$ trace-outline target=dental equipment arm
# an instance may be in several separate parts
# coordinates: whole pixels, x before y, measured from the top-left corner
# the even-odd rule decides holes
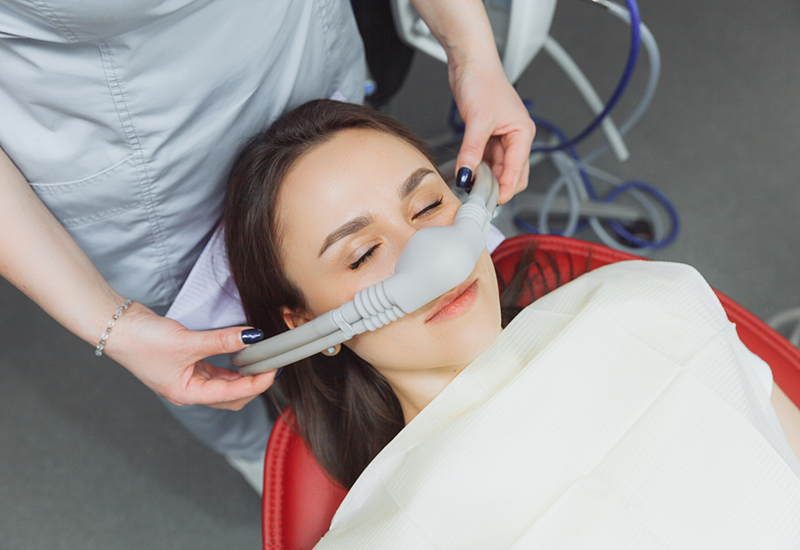
[[[465,202],[459,209],[452,225],[423,228],[411,237],[400,256],[392,276],[356,293],[354,299],[301,326],[253,345],[231,357],[233,364],[242,367],[240,373],[253,374],[271,371],[315,354],[345,341],[368,330],[373,331],[416,310],[459,285],[470,275],[484,249],[493,213],[497,204],[499,188],[497,180],[487,165],[481,163],[476,171],[474,186]]]

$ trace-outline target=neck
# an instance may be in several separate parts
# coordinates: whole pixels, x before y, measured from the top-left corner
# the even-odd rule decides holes
[[[414,418],[455,379],[457,375],[465,369],[469,363],[429,369],[411,370],[379,369],[388,381],[397,397],[402,409],[406,426]]]
[[[463,363],[459,363],[441,367],[410,369],[395,369],[375,367],[384,376],[392,388],[401,406],[403,412],[405,426],[409,423],[459,375],[473,360]],[[498,324],[497,336],[503,331]]]

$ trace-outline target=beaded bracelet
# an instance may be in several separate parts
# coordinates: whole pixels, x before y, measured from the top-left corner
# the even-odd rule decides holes
[[[131,305],[132,301],[131,299],[127,299],[119,308],[113,316],[106,330],[102,336],[100,341],[95,350],[95,355],[99,357],[103,355],[103,350],[106,342],[112,329],[116,322],[125,310]]]

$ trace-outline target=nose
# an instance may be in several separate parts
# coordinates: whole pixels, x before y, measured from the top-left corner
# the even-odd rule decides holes
[[[389,300],[407,314],[412,312],[461,283],[470,275],[485,247],[485,236],[482,223],[468,216],[460,216],[452,225],[430,226],[415,232],[407,242],[395,266],[394,274],[383,282],[384,290]]]
[[[427,229],[434,227],[445,226],[443,227],[451,226],[454,222],[458,209],[457,207],[450,207],[445,215],[438,216],[436,220],[433,224],[422,227],[415,225],[413,221],[405,220],[401,223],[397,223],[392,232],[395,254],[394,261],[395,265],[407,247],[409,242],[414,236]],[[390,275],[396,271],[396,266],[392,272],[386,275]]]

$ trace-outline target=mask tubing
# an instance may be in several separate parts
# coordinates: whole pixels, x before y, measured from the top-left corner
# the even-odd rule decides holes
[[[271,371],[301,360],[323,351],[330,347],[340,344],[350,339],[342,331],[338,331],[325,337],[306,344],[302,346],[251,364],[240,369],[239,373],[246,374],[256,374]]]
[[[270,339],[251,346],[231,356],[231,362],[238,367],[251,364],[255,361],[259,361],[267,357],[284,353],[327,336],[341,329],[334,321],[331,311],[317,318],[294,329],[282,333],[280,339]]]

